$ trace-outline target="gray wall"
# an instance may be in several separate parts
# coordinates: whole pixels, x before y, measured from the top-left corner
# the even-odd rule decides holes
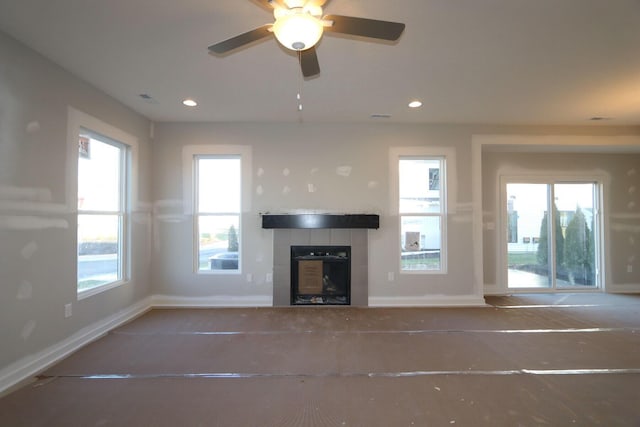
[[[265,277],[273,268],[273,231],[261,229],[259,213],[264,212],[279,213],[303,210],[310,211],[348,213],[371,213],[381,215],[381,229],[369,231],[369,297],[423,298],[432,295],[469,295],[473,293],[471,200],[470,135],[465,127],[442,126],[353,124],[191,124],[165,123],[157,125],[154,146],[154,200],[165,207],[166,221],[156,219],[153,278],[157,293],[187,297],[260,295],[270,298],[273,284],[265,282]],[[243,274],[239,276],[196,275],[192,270],[191,251],[193,228],[193,216],[181,215],[184,210],[182,151],[186,145],[245,144],[252,148],[252,174],[247,179],[252,181],[251,205],[244,215],[243,239],[245,260]],[[391,147],[425,146],[453,148],[458,166],[449,176],[449,181],[457,187],[457,198],[449,203],[458,208],[449,218],[448,241],[451,267],[445,275],[398,275],[398,217],[390,214],[389,157]],[[351,167],[351,174],[347,177],[338,173],[338,167]],[[395,282],[388,281],[388,272],[395,272]],[[246,273],[252,274],[254,281],[247,284]],[[313,184],[316,191],[309,192],[309,184]]]
[[[501,235],[500,221],[499,180],[502,175],[549,176],[563,174],[601,177],[603,186],[603,203],[602,208],[604,227],[604,240],[603,244],[605,276],[604,280],[607,291],[640,290],[640,153],[634,151],[622,154],[606,153],[563,153],[484,152],[482,156],[483,178],[483,208],[485,224],[492,224],[496,227],[485,227],[483,239],[484,265],[484,279],[488,291],[501,293],[506,285],[500,282],[498,251],[499,247],[498,240]],[[632,272],[627,271],[627,265],[632,265]]]
[[[148,137],[149,121],[13,40],[0,33],[0,344],[0,369],[22,358],[32,355],[69,337],[78,331],[117,312],[150,295],[149,268],[150,224],[148,206],[150,191],[150,169],[151,149]],[[69,105],[139,138],[139,162],[134,171],[138,178],[138,201],[133,223],[133,249],[132,283],[77,302],[76,297],[76,213],[67,207],[76,205],[76,200],[67,200],[67,110]],[[63,306],[72,302],[73,316],[65,319]]]
[[[373,300],[409,304],[413,301],[422,304],[454,297],[474,294],[474,257],[473,206],[472,146],[475,135],[525,135],[532,138],[556,135],[583,138],[640,135],[638,127],[538,127],[384,124],[263,124],[165,123],[157,126],[154,144],[154,199],[158,206],[163,206],[167,221],[156,216],[153,280],[157,293],[190,298],[259,296],[268,299],[272,293],[272,285],[264,280],[273,267],[272,230],[261,230],[259,214],[304,211],[318,212],[375,213],[381,216],[381,229],[369,231],[369,297]],[[244,233],[245,261],[243,274],[236,276],[195,275],[192,271],[192,247],[193,217],[185,215],[182,152],[185,146],[217,144],[250,146],[252,151],[252,173],[245,178],[251,181],[251,203],[244,215]],[[389,152],[396,147],[419,147],[446,147],[454,149],[457,167],[448,179],[457,189],[448,220],[449,271],[446,275],[398,275],[397,245],[398,219],[391,209]],[[607,234],[607,284],[629,284],[628,290],[640,290],[638,276],[627,274],[626,260],[637,257],[637,247],[624,248],[624,243],[637,238],[637,217],[619,217],[620,210],[608,209]],[[568,165],[575,168],[604,170],[613,174],[623,174],[616,159],[628,159],[623,155],[600,158],[601,154],[584,155],[585,165],[574,164],[551,153],[533,153],[531,158],[521,153],[521,170],[533,168],[544,174],[545,168],[561,170]],[[482,222],[496,222],[497,172],[501,167],[489,152],[481,156],[483,176]],[[484,270],[479,287],[496,284],[496,229],[484,231],[483,259],[479,263]],[[606,193],[612,195],[612,203],[628,203],[628,186],[621,189],[614,184]],[[345,177],[336,172],[340,166],[350,166],[352,175]],[[611,257],[624,252],[625,263]],[[307,188],[310,182],[317,188],[313,193]],[[246,273],[252,274],[253,282],[247,283]],[[388,280],[389,272],[395,273],[395,281]]]

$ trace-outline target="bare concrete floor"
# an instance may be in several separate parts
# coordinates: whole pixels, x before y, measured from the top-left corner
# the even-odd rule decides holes
[[[558,294],[486,298],[490,306],[482,308],[398,308],[311,307],[236,309],[154,310],[89,345],[46,371],[38,380],[0,399],[0,425],[15,426],[274,426],[568,426],[573,425],[640,426],[640,295]]]

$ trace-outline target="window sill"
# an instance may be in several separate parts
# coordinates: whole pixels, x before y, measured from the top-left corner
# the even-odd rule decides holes
[[[78,291],[77,296],[77,301],[82,300],[92,296],[120,286],[130,282],[121,280],[119,281],[111,282],[106,284],[94,287],[86,290]]]
[[[239,270],[227,270],[221,269],[223,270],[199,270],[195,272],[196,274],[201,275],[230,275],[228,276],[235,275],[240,275],[242,272]]]
[[[400,274],[403,275],[444,275],[448,274],[446,270],[400,270]]]

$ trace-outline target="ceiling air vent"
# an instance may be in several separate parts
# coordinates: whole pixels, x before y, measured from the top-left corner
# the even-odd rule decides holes
[[[148,103],[152,104],[156,104],[158,103],[151,95],[144,93],[138,95],[141,99]]]

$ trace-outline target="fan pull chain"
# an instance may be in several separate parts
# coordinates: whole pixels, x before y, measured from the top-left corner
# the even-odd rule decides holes
[[[299,120],[301,123],[303,119],[302,116],[303,107],[302,100],[302,94],[303,78],[301,73],[299,74],[298,85],[298,91],[296,96],[297,100],[297,109],[299,113]],[[299,62],[301,65],[302,58],[301,60],[302,53],[301,51],[297,51],[298,55]]]

